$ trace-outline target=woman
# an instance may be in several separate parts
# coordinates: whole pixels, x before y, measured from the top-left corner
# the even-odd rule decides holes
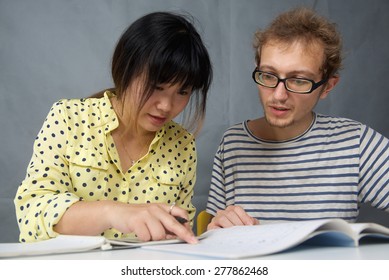
[[[193,26],[184,16],[165,12],[157,12],[143,16],[128,27],[119,40],[113,55],[112,72],[115,88],[85,99],[61,100],[53,105],[34,144],[34,152],[24,180],[17,191],[15,202],[21,242],[30,242],[52,238],[60,234],[89,235],[103,235],[108,238],[117,238],[135,235],[142,241],[167,239],[177,237],[189,243],[198,242],[190,228],[196,211],[191,202],[195,180],[196,158],[195,142],[192,134],[172,120],[183,112],[184,120],[188,120],[190,126],[199,128],[204,117],[207,93],[212,79],[212,69],[208,53],[199,35]]]

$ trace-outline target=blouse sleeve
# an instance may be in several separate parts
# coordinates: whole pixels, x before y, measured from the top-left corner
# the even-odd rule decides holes
[[[19,242],[30,242],[52,238],[58,234],[52,229],[60,219],[64,213],[71,205],[80,199],[70,192],[71,182],[69,175],[69,166],[66,156],[67,139],[71,134],[71,128],[67,126],[68,118],[64,105],[61,101],[54,104],[46,118],[40,131],[34,142],[32,158],[27,168],[27,173],[25,178],[18,189],[14,200],[18,224],[20,231]]]
[[[196,181],[196,177],[197,157],[196,146],[194,138],[192,140],[185,149],[188,153],[187,154],[187,161],[188,161],[186,173],[187,173],[181,187],[177,200],[177,205],[186,210],[188,213],[192,225],[193,227],[193,220],[195,216],[196,209],[192,203],[192,199],[194,194],[194,186]]]

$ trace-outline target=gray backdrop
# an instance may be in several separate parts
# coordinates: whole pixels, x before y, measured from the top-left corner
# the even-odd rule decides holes
[[[84,97],[112,85],[110,74],[110,60],[115,43],[127,25],[145,13],[161,10],[190,12],[198,21],[198,27],[209,50],[214,68],[214,80],[210,93],[205,124],[197,140],[199,154],[198,173],[194,202],[199,210],[204,209],[208,191],[213,157],[223,132],[229,126],[246,119],[258,117],[262,112],[254,82],[250,79],[254,64],[254,55],[251,45],[253,32],[259,27],[263,27],[278,13],[298,5],[314,7],[337,23],[344,36],[346,52],[345,68],[341,74],[341,81],[328,98],[320,103],[317,111],[324,113],[352,118],[368,124],[389,138],[388,116],[389,92],[388,78],[389,52],[389,1],[383,0],[274,1],[268,0],[169,0],[83,0],[0,0],[0,127],[1,131],[0,174],[0,242],[17,242],[18,236],[13,200],[17,187],[24,178],[27,165],[32,153],[32,144],[51,105],[60,98]],[[361,220],[372,220],[389,224],[388,217],[369,208],[362,208]]]

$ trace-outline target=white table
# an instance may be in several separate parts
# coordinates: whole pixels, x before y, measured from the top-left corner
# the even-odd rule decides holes
[[[281,253],[243,260],[212,260],[195,256],[148,250],[144,248],[111,250],[107,251],[97,250],[88,252],[12,258],[5,260],[0,258],[0,278],[11,275],[17,274],[20,279],[54,280],[53,275],[56,275],[57,279],[108,279],[112,280],[119,279],[146,279],[150,280],[177,279],[193,280],[200,279],[248,280],[253,279],[297,279],[302,280],[321,279],[352,279],[356,280],[363,279],[387,279],[381,275],[387,275],[387,269],[389,265],[389,242],[377,244],[363,244],[358,247],[318,247],[302,245]],[[122,274],[128,271],[138,271],[138,269],[165,269],[174,271],[175,267],[183,272],[187,269],[201,271],[206,274],[200,274],[196,276],[192,274],[178,277],[153,275],[149,276],[139,276],[139,274]],[[244,268],[265,269],[269,273],[264,277],[257,275],[216,275],[223,268]]]
[[[263,260],[389,260],[389,242],[381,242],[379,243],[362,243],[359,247],[315,246],[301,245],[287,251],[272,255],[253,258]],[[32,259],[39,260],[72,260],[76,259],[85,260],[202,260],[210,258],[173,253],[154,251],[142,248],[136,248],[134,249],[123,249],[103,251],[101,250],[96,250],[88,252],[65,254],[60,254],[39,256],[21,257],[12,259],[23,259],[28,260]]]

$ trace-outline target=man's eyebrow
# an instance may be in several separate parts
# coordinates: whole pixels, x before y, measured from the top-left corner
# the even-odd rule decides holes
[[[303,75],[312,78],[316,74],[311,71],[303,69],[298,69],[300,70],[294,70],[290,72],[287,73],[287,76],[296,75]],[[262,71],[268,71],[276,73],[280,73],[279,72],[275,67],[267,65],[263,65],[257,68]]]

